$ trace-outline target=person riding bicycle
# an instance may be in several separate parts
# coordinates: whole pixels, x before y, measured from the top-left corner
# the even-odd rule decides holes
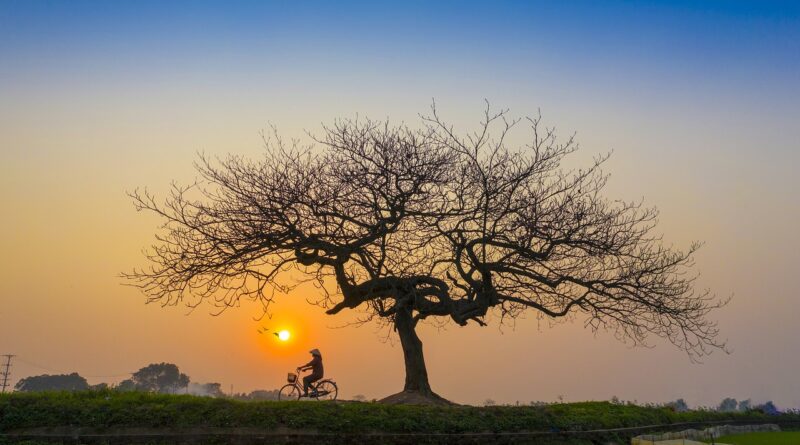
[[[312,370],[311,374],[303,377],[303,382],[304,396],[308,396],[309,388],[313,382],[315,382],[323,378],[324,372],[321,353],[316,348],[309,351],[312,356],[312,360],[308,363],[298,368],[298,370],[303,371],[310,369]]]

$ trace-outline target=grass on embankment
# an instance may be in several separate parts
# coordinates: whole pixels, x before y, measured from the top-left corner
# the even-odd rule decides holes
[[[180,395],[162,395],[137,392],[90,391],[74,393],[16,393],[0,395],[0,433],[27,428],[65,426],[98,428],[129,427],[152,428],[227,427],[260,428],[270,430],[282,427],[297,430],[349,433],[371,432],[400,433],[416,432],[423,433],[500,432],[604,429],[673,423],[724,420],[762,422],[779,420],[774,416],[767,416],[758,412],[738,413],[721,413],[706,411],[675,412],[668,408],[648,407],[600,402],[589,402],[535,406],[470,407],[466,406],[402,406],[373,403],[289,402],[253,402]],[[785,414],[780,419],[800,421],[800,414]]]

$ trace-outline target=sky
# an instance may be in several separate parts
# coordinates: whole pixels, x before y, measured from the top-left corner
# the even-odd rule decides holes
[[[780,407],[800,407],[800,325],[797,321],[800,199],[800,107],[800,3],[760,1],[356,2],[0,1],[0,354],[15,354],[11,380],[43,373],[79,372],[92,383],[117,382],[150,362],[173,361],[196,382],[220,382],[227,392],[281,387],[287,372],[308,361],[311,346],[323,350],[326,373],[336,379],[343,397],[381,398],[403,388],[402,351],[392,333],[376,326],[348,327],[355,314],[328,315],[308,302],[317,291],[310,286],[279,297],[270,320],[254,321],[260,310],[250,303],[213,317],[212,309],[150,306],[135,289],[123,286],[118,274],[144,264],[142,250],[151,243],[160,221],[135,210],[126,192],[143,186],[162,196],[172,181],[191,182],[196,154],[261,156],[260,131],[273,123],[287,137],[300,137],[339,117],[366,116],[417,125],[434,98],[443,116],[466,131],[478,122],[485,100],[518,116],[540,113],[565,136],[575,132],[582,147],[573,162],[614,151],[604,170],[612,175],[606,193],[610,199],[643,199],[661,210],[659,227],[668,243],[684,248],[697,239],[706,243],[696,257],[699,285],[733,301],[713,314],[730,348],[692,364],[686,354],[656,339],[652,348],[630,348],[608,333],[585,330],[580,318],[552,326],[531,315],[511,326],[420,328],[432,386],[440,394],[459,403],[604,400],[614,397],[644,403],[684,399],[692,406],[714,406],[724,397],[774,402]],[[290,329],[295,335],[285,344],[256,332],[262,326]]]

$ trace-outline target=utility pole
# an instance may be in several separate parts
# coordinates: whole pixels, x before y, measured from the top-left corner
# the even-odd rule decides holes
[[[2,365],[4,369],[0,373],[0,387],[2,387],[2,393],[5,393],[6,389],[9,385],[11,361],[14,356],[13,354],[6,354],[1,356],[6,358],[6,362]]]

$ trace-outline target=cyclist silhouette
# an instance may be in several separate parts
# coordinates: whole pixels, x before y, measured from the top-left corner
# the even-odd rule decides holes
[[[313,382],[315,382],[323,378],[324,372],[321,353],[316,348],[309,351],[312,356],[312,360],[305,365],[298,367],[298,370],[303,371],[310,369],[313,371],[308,375],[303,378],[303,384],[304,396],[308,396],[309,388]]]

